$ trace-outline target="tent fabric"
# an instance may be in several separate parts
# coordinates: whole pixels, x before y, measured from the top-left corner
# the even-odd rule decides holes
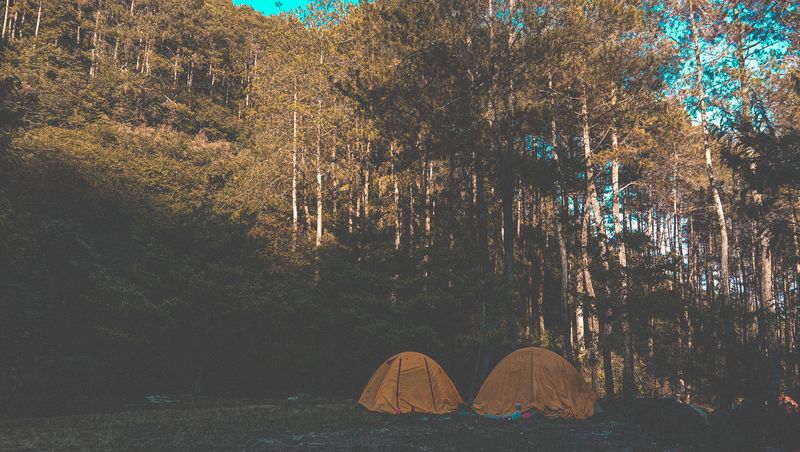
[[[530,347],[517,350],[508,355],[495,367],[481,387],[473,404],[473,410],[480,414],[507,415],[516,411],[515,403],[520,402],[522,411],[533,409],[546,416],[583,419],[593,416],[596,395],[577,370],[565,359],[552,351],[535,347]]]
[[[393,356],[382,364],[372,376],[363,391],[358,402],[367,409],[372,411],[397,414],[402,413],[419,413],[442,414],[455,411],[463,401],[453,383],[439,364],[424,354],[413,352],[403,352]]]

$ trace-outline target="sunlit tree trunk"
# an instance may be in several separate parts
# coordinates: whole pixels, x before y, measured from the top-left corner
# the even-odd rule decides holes
[[[309,204],[308,183],[308,166],[306,162],[305,154],[309,151],[300,152],[300,165],[302,173],[301,173],[303,181],[302,185],[303,193],[303,209],[305,221],[305,233],[307,234],[313,229],[311,211]]]
[[[9,22],[9,40],[13,41],[15,37],[17,27],[18,11],[14,11],[13,17],[12,18]]]
[[[322,100],[320,97],[317,104],[317,132],[316,155],[316,192],[317,196],[316,209],[316,242],[315,244],[317,248],[321,246],[323,233],[323,183],[321,150],[322,134]]]
[[[40,27],[42,11],[42,3],[44,2],[40,2],[38,8],[37,17],[34,36],[36,38],[38,38]]]
[[[22,34],[23,32],[26,19],[26,12],[24,9],[22,12],[20,23],[18,27],[17,28],[17,34],[18,38],[22,38]]]
[[[356,183],[355,177],[351,175],[350,177],[348,193],[348,211],[347,215],[348,227],[348,233],[353,233],[353,225],[354,211],[356,208],[355,191],[354,187]],[[352,149],[349,143],[347,146],[347,156],[348,162],[353,162],[352,153]]]
[[[299,225],[298,198],[298,118],[297,103],[298,99],[297,82],[296,77],[294,81],[293,106],[292,121],[293,121],[292,142],[292,252],[296,249]]]
[[[425,246],[430,247],[433,241],[432,232],[432,224],[433,202],[432,198],[433,182],[433,164],[427,156],[426,152],[423,161],[423,172],[422,176],[424,199],[424,206],[423,206],[425,214],[424,224],[425,238]]]
[[[81,41],[82,31],[81,24],[83,19],[82,17],[83,13],[82,9],[80,5],[78,5],[77,25],[76,30],[76,43],[79,47],[81,45]]]
[[[366,148],[366,159],[364,175],[363,196],[363,203],[364,219],[368,221],[370,213],[370,190],[371,176],[370,167],[372,148],[371,141],[367,141]]]
[[[90,77],[95,77],[97,70],[97,66],[99,38],[99,33],[101,17],[102,0],[98,0],[97,8],[95,12],[95,23],[92,38],[91,64],[90,71]]]
[[[8,18],[9,4],[10,0],[6,0],[5,5],[3,23],[2,34],[1,38],[5,38],[7,28]]]
[[[398,175],[395,168],[395,161],[396,157],[395,150],[395,145],[393,141],[390,145],[390,151],[392,158],[391,169],[392,173],[393,193],[395,216],[395,249],[399,250],[402,238],[402,208],[400,204],[400,191],[398,179]]]

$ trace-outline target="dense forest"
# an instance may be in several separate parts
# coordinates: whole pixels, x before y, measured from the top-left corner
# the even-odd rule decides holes
[[[601,397],[671,394],[723,407],[740,397],[773,400],[776,391],[800,386],[800,8],[791,1],[643,0],[382,0],[354,2],[317,0],[296,13],[267,16],[227,0],[4,0],[0,53],[0,415],[91,409],[152,393],[270,397],[298,393],[354,397],[383,358],[407,349],[428,353],[446,368],[467,400],[494,364],[509,351],[531,343],[557,351],[577,366]]]

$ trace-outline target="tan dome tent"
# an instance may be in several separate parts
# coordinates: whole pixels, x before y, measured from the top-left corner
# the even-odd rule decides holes
[[[421,413],[442,414],[455,411],[463,402],[455,386],[442,368],[432,359],[423,354],[414,352],[402,352],[385,361],[373,374],[359,398],[359,404],[371,411],[399,414],[416,412]]]
[[[542,348],[530,347],[517,350],[507,356],[495,367],[481,387],[472,407],[478,414],[506,415],[514,412],[516,403],[520,403],[522,412],[533,409],[546,416],[584,419],[594,415],[595,394],[579,373],[566,359],[551,351]]]

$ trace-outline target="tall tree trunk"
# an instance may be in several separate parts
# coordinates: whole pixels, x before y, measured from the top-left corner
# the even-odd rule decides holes
[[[793,277],[795,290],[794,295],[793,306],[796,310],[800,305],[800,257],[800,233],[798,233],[798,229],[797,200],[796,196],[790,196],[791,210],[792,218],[791,225],[794,248],[794,260]],[[798,341],[800,338],[798,335],[800,328],[797,316],[789,316],[788,320],[790,321],[791,345],[789,352],[797,353],[798,349]],[[796,384],[800,376],[800,362],[796,361],[794,365],[794,376]]]
[[[299,225],[298,198],[297,186],[298,180],[298,118],[297,103],[298,97],[296,77],[294,81],[293,106],[292,121],[293,121],[292,142],[292,251],[295,251],[297,242]]]
[[[594,337],[596,320],[593,315],[591,306],[596,304],[596,295],[589,266],[588,239],[591,220],[591,212],[597,203],[594,179],[593,159],[592,155],[588,111],[588,100],[585,86],[581,98],[582,136],[584,155],[586,183],[586,195],[580,240],[581,244],[581,256],[584,288],[586,293],[582,304],[581,311],[586,323],[585,334],[585,345],[587,350],[593,388],[597,389],[596,350],[596,344]],[[594,217],[598,223],[602,221],[598,206]]]
[[[620,202],[619,171],[619,163],[615,155],[619,152],[618,141],[618,133],[616,125],[616,118],[614,115],[611,132],[612,147],[615,157],[612,163],[612,208],[614,232],[618,243],[618,259],[621,273],[620,278],[622,309],[620,317],[623,339],[623,370],[622,389],[624,397],[629,399],[635,397],[637,392],[634,377],[633,348],[629,322],[628,299],[627,255],[625,242],[621,236],[623,231],[622,225],[623,221]],[[617,104],[616,92],[612,92],[612,110]],[[613,395],[613,381],[606,383],[606,390],[611,389]],[[611,365],[606,363],[606,371],[611,370]]]
[[[502,219],[502,233],[504,264],[503,271],[505,282],[506,301],[513,305],[515,297],[514,282],[514,259],[515,227],[513,215],[514,209],[514,181],[512,163],[512,158],[507,150],[497,149],[501,154],[499,165],[499,187],[501,203]]]
[[[765,395],[770,404],[775,403],[781,383],[780,342],[778,337],[776,300],[773,295],[773,282],[772,261],[769,232],[763,229],[759,232],[759,268],[761,303],[760,309],[762,313],[764,329],[760,333],[767,352],[768,364],[769,392]]]
[[[752,194],[758,210],[760,220],[759,239],[760,266],[759,270],[762,308],[768,319],[766,330],[761,333],[765,336],[768,353],[770,382],[770,393],[767,399],[775,402],[780,385],[781,371],[780,367],[779,348],[777,341],[774,317],[775,308],[772,291],[773,281],[768,217],[763,209],[763,194],[753,190]],[[749,79],[747,69],[744,46],[744,24],[740,21],[741,5],[737,3],[734,7],[734,14],[733,19],[736,28],[735,43],[735,53],[738,64],[738,74],[740,86],[739,92],[742,105],[742,119],[746,122],[750,121]]]
[[[723,351],[725,362],[723,373],[723,383],[721,405],[728,407],[733,398],[731,381],[733,360],[732,355],[734,337],[733,330],[733,320],[728,318],[731,305],[730,289],[728,235],[724,211],[714,171],[710,144],[705,99],[705,90],[703,78],[704,67],[701,58],[701,49],[699,43],[697,27],[695,19],[694,0],[689,0],[689,13],[690,27],[693,43],[693,49],[696,66],[697,91],[703,136],[703,145],[705,157],[706,171],[717,217],[719,238],[720,282],[722,297],[720,305],[722,331]]]
[[[613,159],[611,163],[612,171],[612,212],[615,237],[621,249],[621,254],[624,254],[624,244],[621,239],[620,235],[622,231],[621,224],[621,219],[619,177],[619,168],[618,155],[619,151],[616,112],[616,104],[617,100],[616,89],[613,89],[611,97],[611,112],[612,116],[611,129],[611,140]],[[613,367],[610,339],[613,329],[613,312],[610,305],[604,309],[602,316],[601,349],[603,357],[604,375],[604,382],[606,398],[613,398],[615,394]],[[629,338],[623,337],[624,343]],[[623,310],[625,301],[623,298]],[[621,258],[620,263],[625,260]]]
[[[477,153],[473,153],[473,207],[475,212],[476,234],[476,238],[479,250],[482,256],[481,261],[488,266],[490,262],[488,243],[487,216],[487,211],[484,174],[482,158]]]
[[[545,273],[544,249],[546,246],[546,240],[543,229],[544,224],[541,194],[539,190],[535,190],[535,196],[531,195],[531,215],[535,216],[531,221],[530,235],[531,243],[530,253],[531,267],[530,272],[531,286],[530,307],[531,317],[529,320],[529,326],[532,336],[541,342],[543,341],[545,332],[544,323],[544,314],[543,310]]]
[[[311,211],[309,204],[310,197],[308,187],[308,177],[307,171],[309,167],[306,163],[305,152],[300,152],[300,164],[302,181],[303,201],[303,209],[305,221],[305,230],[306,234],[313,230]]]
[[[322,168],[321,151],[322,129],[322,100],[320,97],[317,104],[317,132],[316,155],[316,179],[317,185],[316,190],[317,198],[316,241],[315,245],[318,249],[321,246],[323,233],[323,183]]]
[[[472,199],[475,225],[476,239],[480,255],[481,265],[488,270],[490,266],[490,258],[488,246],[487,213],[483,164],[482,157],[477,152],[473,152]],[[482,297],[479,302],[479,330],[478,347],[473,375],[470,384],[469,398],[473,398],[476,393],[477,386],[487,374],[490,358],[486,340],[488,324],[486,300]]]
[[[622,387],[623,395],[627,398],[632,398],[636,396],[637,392],[634,376],[633,347],[629,321],[628,296],[627,253],[624,240],[619,240],[618,253],[618,257],[621,273],[621,290],[622,310],[620,318],[620,323],[622,328],[623,342],[623,359],[624,365],[623,370]],[[618,162],[614,161],[612,168],[613,173],[611,178],[615,179],[614,188],[614,203],[616,207],[614,217],[614,226],[615,234],[618,238],[622,233],[621,218],[619,203],[619,166]]]
[[[563,173],[559,156],[559,150],[557,125],[554,117],[550,123],[552,155],[557,168],[556,187],[557,191],[554,201],[557,211],[553,216],[556,226],[556,232],[559,249],[561,274],[562,333],[565,357],[572,363],[576,361],[572,341],[569,302],[569,262],[563,222],[568,218],[566,203],[567,195],[564,190]],[[548,86],[552,97],[553,95],[552,75],[548,73]],[[551,108],[554,112],[555,107],[551,97]]]

